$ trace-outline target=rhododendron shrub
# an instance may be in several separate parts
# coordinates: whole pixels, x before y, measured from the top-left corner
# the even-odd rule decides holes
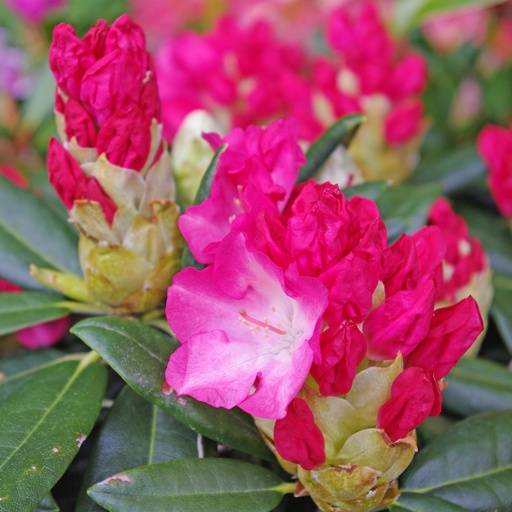
[[[70,25],[60,24],[55,28],[50,54],[50,65],[57,83],[55,108],[57,124],[62,143],[52,138],[48,152],[49,179],[80,232],[80,259],[85,281],[59,291],[120,312],[142,312],[156,308],[165,296],[165,289],[179,265],[181,250],[181,239],[177,228],[178,208],[174,200],[174,185],[167,147],[161,136],[160,102],[151,56],[146,50],[144,33],[127,15],[123,15],[110,26],[102,19],[80,39]],[[35,270],[35,277],[49,286],[53,280],[52,274]],[[131,277],[126,280],[123,271]]]
[[[445,308],[436,308],[436,295],[442,291],[442,259],[450,257],[439,227],[425,227],[413,235],[403,235],[393,246],[388,244],[386,230],[374,201],[356,196],[348,201],[336,185],[308,181],[294,188],[301,157],[290,121],[280,120],[265,128],[237,129],[223,140],[229,144],[220,156],[210,199],[184,213],[179,223],[194,255],[207,266],[203,270],[185,269],[177,275],[168,292],[167,319],[182,345],[170,358],[166,373],[167,384],[179,395],[189,395],[216,407],[232,408],[237,405],[254,416],[272,450],[284,461],[283,466],[297,475],[323,511],[367,501],[369,488],[382,495],[382,505],[396,498],[396,479],[409,463],[415,448],[414,431],[427,417],[440,414],[442,380],[484,328],[476,301],[471,296]],[[354,462],[338,455],[361,434],[382,437],[398,447],[401,461],[383,482],[375,468],[368,490],[354,484],[362,477],[359,472],[330,481],[331,468]],[[334,493],[345,477],[355,486],[341,498]]]

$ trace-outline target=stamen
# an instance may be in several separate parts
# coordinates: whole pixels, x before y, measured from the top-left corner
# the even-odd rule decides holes
[[[258,326],[262,327],[271,331],[279,335],[287,335],[286,331],[284,331],[273,326],[268,324],[267,321],[263,322],[254,318],[249,315],[245,309],[241,309],[239,313],[240,313],[241,317],[245,319],[245,320]]]

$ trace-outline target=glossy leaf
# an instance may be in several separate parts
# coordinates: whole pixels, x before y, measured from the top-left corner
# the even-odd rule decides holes
[[[446,12],[471,7],[487,7],[501,3],[505,0],[397,0],[394,12],[394,18],[396,29],[402,33],[406,33],[415,27],[420,25],[426,21],[431,17]]]
[[[491,262],[491,266],[495,270],[512,276],[512,237],[506,223],[505,219],[476,207],[465,204],[457,204],[456,209],[457,213],[463,216],[467,222],[470,231],[472,235],[480,239]]]
[[[178,342],[173,338],[155,329],[136,321],[113,317],[98,317],[84,320],[75,325],[71,331],[102,356],[117,373],[138,393],[156,405],[171,413],[174,417],[194,430],[212,439],[247,453],[266,458],[271,457],[258,432],[251,417],[238,409],[227,410],[221,408],[217,409],[188,397],[177,397],[175,393],[166,390],[164,375],[170,354],[178,347]]]
[[[58,305],[63,301],[58,295],[40,292],[20,292],[18,293],[4,293],[0,294],[0,335],[16,331],[22,328],[63,317],[69,314],[69,310]]]
[[[423,160],[415,170],[408,183],[415,184],[437,183],[442,185],[444,192],[448,194],[458,191],[469,185],[486,174],[486,167],[473,146],[454,149],[440,158]]]
[[[118,396],[95,442],[84,479],[76,512],[97,512],[104,509],[87,497],[86,490],[92,485],[99,482],[116,473],[139,466],[167,461],[175,459],[201,456],[203,451],[202,437],[194,432],[167,413],[144,399],[127,386]]]
[[[59,508],[57,504],[53,499],[51,495],[47,495],[39,505],[35,511],[36,512],[59,512]]]
[[[495,410],[512,409],[512,373],[505,367],[490,360],[462,358],[445,379],[448,383],[448,387],[443,392],[443,407],[451,412],[466,416]]]
[[[494,295],[493,301],[490,312],[501,335],[508,349],[510,354],[512,354],[512,277],[497,273],[493,275]]]
[[[0,406],[0,496],[0,510],[34,510],[57,482],[75,456],[83,440],[90,433],[100,409],[106,385],[106,370],[89,356],[81,360],[61,359],[39,368],[23,379],[23,383],[2,402]],[[19,380],[19,374],[3,381],[0,387],[8,386],[11,379]]]
[[[373,182],[368,182],[356,185],[342,189],[341,190],[346,198],[350,199],[355,196],[359,196],[367,198],[375,201],[382,192],[387,188],[387,184],[383,181],[375,181]]]
[[[282,498],[283,494],[278,488],[282,482],[275,474],[261,467],[235,460],[217,459],[182,459],[129,470],[114,476],[92,487],[89,491],[90,496],[109,511],[116,512],[124,512],[128,510],[132,512],[166,512],[170,510],[178,512],[196,512],[200,511],[217,512],[264,512],[272,510]]]
[[[380,214],[387,227],[388,235],[390,241],[395,241],[403,233],[412,234],[426,224],[431,205],[434,200],[441,195],[442,191],[439,185],[433,184],[427,184],[425,185],[405,185],[387,188],[378,196],[376,201]]]
[[[474,416],[458,424],[434,440],[423,450],[417,454],[401,479],[401,490],[435,496],[472,511],[496,510],[505,512],[512,509],[512,495],[510,483],[512,479],[512,411],[504,411]]]
[[[210,197],[213,179],[218,166],[219,160],[222,153],[226,148],[228,144],[222,144],[217,150],[213,156],[211,161],[202,179],[194,201],[194,205],[198,205]],[[182,267],[191,266],[198,269],[204,268],[204,266],[196,261],[191,252],[187,243],[185,245],[182,257]]]
[[[415,493],[406,492],[401,494],[399,500],[389,506],[390,512],[466,512],[467,509],[464,508],[434,496]]]
[[[29,274],[29,267],[31,263],[40,267],[53,269],[80,274],[80,269],[77,251],[77,233],[55,213],[29,191],[19,188],[8,180],[0,176],[0,260],[2,264],[0,271],[1,277],[15,283],[24,288],[41,288]]]
[[[301,183],[312,177],[321,167],[338,145],[342,144],[348,146],[359,126],[364,120],[363,114],[352,114],[343,117],[322,134],[309,148],[306,153],[307,163],[301,167],[297,181],[297,183]]]
[[[3,376],[3,379],[10,377],[16,374],[53,361],[64,356],[63,352],[51,348],[49,349],[43,349],[27,351],[0,358],[0,372]]]

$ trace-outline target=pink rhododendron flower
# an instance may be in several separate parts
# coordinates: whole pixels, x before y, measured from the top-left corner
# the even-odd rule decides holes
[[[318,346],[322,315],[327,303],[327,291],[319,281],[305,277],[299,277],[292,266],[285,273],[264,255],[248,248],[246,237],[241,233],[232,233],[218,248],[214,264],[201,271],[189,268],[176,275],[168,293],[167,314],[169,324],[183,345],[171,356],[166,372],[166,380],[177,393],[188,395],[217,407],[231,408],[237,405],[250,414],[265,418],[277,419],[285,416],[287,407],[305,381]]]
[[[297,140],[295,123],[288,119],[282,119],[273,123],[266,128],[251,126],[246,130],[236,129],[223,139],[212,138],[215,150],[222,142],[228,145],[227,149],[221,154],[217,170],[213,180],[210,198],[200,205],[189,208],[180,218],[179,225],[183,234],[188,241],[193,255],[200,263],[209,263],[213,261],[217,245],[228,233],[234,220],[244,214],[257,215],[261,210],[276,213],[283,209],[290,195],[298,175],[299,167],[306,161]]]
[[[493,198],[502,214],[507,217],[512,217],[512,126],[508,129],[491,125],[487,125],[478,136],[477,145],[480,154],[487,164],[490,170],[488,181]]]
[[[438,416],[441,411],[441,395],[438,383],[432,374],[420,368],[412,367],[403,371],[395,380],[391,388],[391,398],[380,408],[377,423],[378,427],[384,429],[393,442],[403,438],[418,426],[429,416]]]
[[[326,456],[324,448],[325,444],[324,437],[320,429],[315,423],[313,414],[306,401],[300,398],[294,398],[288,407],[287,414],[284,418],[277,421],[274,430],[274,441],[276,449],[281,457],[291,462],[301,465],[304,469],[309,470],[321,466],[325,461]]]
[[[26,97],[31,89],[31,82],[30,77],[27,71],[28,60],[28,56],[25,51],[20,48],[14,47],[8,45],[8,32],[0,27],[0,93],[4,93],[14,98],[19,99]]]

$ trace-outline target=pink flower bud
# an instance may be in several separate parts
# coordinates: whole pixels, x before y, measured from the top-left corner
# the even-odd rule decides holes
[[[399,351],[405,357],[414,349],[419,342],[425,338],[429,331],[434,309],[435,287],[433,279],[429,279],[414,289],[401,291],[392,296],[383,304],[370,313],[363,325],[363,332],[368,344],[368,355],[371,359],[380,360],[394,359]]]
[[[287,414],[283,419],[277,420],[274,429],[274,439],[275,447],[279,455],[288,461],[301,465],[305,470],[311,470],[320,466],[325,463],[325,443],[323,434],[315,422],[313,414],[306,401],[300,398],[294,398],[290,403],[287,410]]]
[[[394,381],[391,388],[391,398],[380,407],[377,422],[377,426],[385,431],[392,441],[397,441],[405,437],[429,416],[436,416],[440,414],[442,400],[438,383],[431,372],[425,372],[422,368],[410,367],[400,373]]]
[[[56,139],[52,138],[49,145],[48,158],[49,180],[60,198],[68,210],[72,209],[75,201],[80,200],[94,201],[100,204],[108,222],[112,221],[116,208],[115,204],[112,201],[105,193],[95,178],[86,177],[75,159]]]
[[[150,122],[137,107],[129,107],[131,108],[117,110],[106,122],[99,131],[96,146],[99,154],[105,153],[109,162],[114,165],[139,171],[143,168],[148,158],[151,144]]]
[[[366,342],[360,330],[355,324],[345,322],[336,328],[330,327],[321,334],[320,340],[322,355],[322,364],[312,364],[311,373],[319,385],[320,393],[325,396],[336,395],[342,396],[350,391],[359,365],[363,360],[366,354]]]
[[[483,329],[483,322],[476,302],[471,296],[449,307],[437,309],[434,313],[428,335],[413,349],[405,359],[406,366],[419,367],[433,374],[437,380],[442,379],[459,360],[474,342]]]
[[[74,136],[79,146],[84,147],[94,147],[96,144],[96,139],[97,135],[94,123],[79,101],[78,101],[73,98],[69,98],[66,102],[62,102],[63,110],[65,121],[65,131],[67,139],[71,140]]]

